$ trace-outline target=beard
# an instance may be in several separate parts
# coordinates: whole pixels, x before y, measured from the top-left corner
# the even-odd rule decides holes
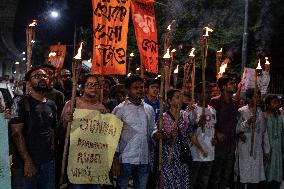
[[[32,85],[32,87],[35,91],[40,92],[46,92],[48,89],[48,84],[44,81],[40,81],[36,84]]]

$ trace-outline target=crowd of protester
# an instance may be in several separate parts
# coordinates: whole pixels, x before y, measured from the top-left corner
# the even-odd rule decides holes
[[[94,75],[83,70],[78,82],[77,95],[75,99],[75,108],[82,109],[97,110],[103,113],[111,113],[117,116],[123,123],[123,128],[113,162],[110,174],[114,186],[104,186],[96,184],[72,184],[67,181],[69,177],[65,176],[66,188],[77,189],[117,188],[124,189],[128,188],[131,179],[134,189],[152,188],[165,189],[224,189],[228,188],[249,189],[279,189],[284,175],[283,169],[284,145],[284,100],[275,95],[263,95],[252,89],[247,89],[245,93],[241,96],[241,85],[236,84],[233,78],[229,76],[223,76],[215,83],[206,82],[206,89],[204,93],[202,84],[192,85],[188,82],[185,88],[170,88],[166,93],[166,99],[160,99],[160,90],[161,84],[159,78],[142,78],[137,75],[131,75],[125,78],[120,82],[113,77],[106,77]],[[33,68],[25,74],[25,80],[20,87],[18,82],[15,96],[11,107],[5,107],[5,102],[1,99],[1,110],[9,120],[10,140],[10,152],[12,156],[11,172],[12,184],[12,189],[48,189],[59,188],[59,181],[66,128],[73,118],[70,103],[72,91],[72,73],[65,68],[58,74],[53,66],[44,64]],[[158,153],[159,141],[162,141],[162,153]],[[192,99],[192,87],[196,88]],[[158,129],[161,124],[164,129]],[[159,112],[162,106],[163,112]]]

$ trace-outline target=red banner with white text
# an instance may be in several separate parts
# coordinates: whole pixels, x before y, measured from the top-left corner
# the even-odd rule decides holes
[[[133,23],[134,25],[137,42],[138,47],[140,54],[141,61],[142,61],[144,66],[147,70],[147,72],[156,73],[158,72],[158,47],[157,36],[156,21],[154,9],[154,5],[155,1],[153,0],[132,0],[131,2],[132,16]]]
[[[127,39],[128,28],[130,7],[130,0],[92,0],[93,10],[93,28],[94,34],[93,57],[92,72],[103,75],[116,74],[122,75],[126,74],[126,61]]]

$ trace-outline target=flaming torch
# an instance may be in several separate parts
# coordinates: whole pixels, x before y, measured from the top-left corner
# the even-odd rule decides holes
[[[174,88],[176,88],[178,77],[179,69],[179,65],[177,65],[176,69],[174,71]]]
[[[265,63],[265,71],[269,72],[270,70],[270,65],[269,58],[267,57],[265,57],[266,62]]]
[[[257,114],[257,101],[258,85],[258,81],[259,75],[260,77],[262,73],[262,69],[261,65],[260,60],[259,58],[258,64],[255,71],[255,81],[254,98],[254,103],[253,114],[256,118]],[[250,156],[253,157],[254,153],[254,148],[255,136],[255,132],[256,126],[254,122],[251,126],[251,141],[250,152]]]
[[[130,71],[132,62],[133,61],[134,53],[132,53],[134,52],[130,53],[128,66],[128,70],[127,72],[129,75]]]
[[[78,52],[74,58],[73,57],[72,71],[73,75],[72,76],[72,94],[70,102],[70,110],[72,113],[73,114],[75,110],[76,94],[77,89],[78,85],[78,81],[82,64],[82,60],[81,56],[82,54],[83,42],[81,42],[79,47]],[[60,179],[60,185],[62,185],[64,181],[64,177],[66,164],[67,154],[69,145],[69,141],[71,128],[71,123],[73,122],[68,122],[68,124],[66,130],[66,134],[65,139],[63,156],[62,163]]]
[[[35,20],[33,20],[32,23],[27,26],[26,31],[27,50],[27,64],[26,62],[27,67],[26,70],[29,71],[31,67],[32,63],[31,64],[32,58],[32,47],[34,42],[35,44],[35,28],[37,24],[37,21]]]
[[[218,80],[218,74],[219,76],[218,72],[220,68],[220,66],[222,59],[223,53],[223,49],[222,48],[218,51],[216,51],[216,68],[217,78]]]
[[[194,95],[195,91],[194,87],[195,89],[194,85],[195,87],[195,56],[194,51],[195,53],[195,48],[192,48],[190,53],[189,55],[190,59],[190,63],[192,66],[191,83],[192,81],[191,97],[193,101],[194,99]]]
[[[203,97],[207,96],[205,95],[206,91],[206,83],[205,85],[206,80],[205,75],[206,65],[208,49],[208,45],[209,33],[213,32],[213,29],[212,29],[208,27],[204,27],[203,30],[205,30],[205,34],[203,35],[202,46],[202,83],[203,91],[202,89]],[[205,108],[206,102],[205,98],[203,98],[202,107],[202,115],[205,115]],[[202,127],[202,131],[204,134],[205,130],[204,126],[202,126]]]

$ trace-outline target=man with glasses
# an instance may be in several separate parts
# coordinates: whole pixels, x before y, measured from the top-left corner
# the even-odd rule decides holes
[[[57,125],[56,106],[54,102],[46,98],[44,93],[48,90],[49,78],[45,71],[37,67],[27,72],[25,77],[29,93],[25,96],[18,96],[13,100],[13,104],[11,110],[11,121],[10,119],[11,134],[16,147],[13,155],[12,178],[12,189],[55,189],[55,177],[54,148],[55,138],[54,131]]]
[[[106,108],[104,106],[100,101],[100,96],[101,86],[96,75],[89,74],[87,75],[86,75],[84,80],[83,83],[83,96],[81,97],[76,97],[76,101],[75,105],[76,109],[82,109],[97,110],[103,113],[107,112],[106,111]],[[70,101],[68,101],[64,106],[61,118],[63,121],[63,125],[65,129],[66,129],[68,122],[71,122],[73,118],[73,114],[72,114]],[[98,189],[102,187],[99,185],[94,185],[72,184],[70,188],[73,189]]]

